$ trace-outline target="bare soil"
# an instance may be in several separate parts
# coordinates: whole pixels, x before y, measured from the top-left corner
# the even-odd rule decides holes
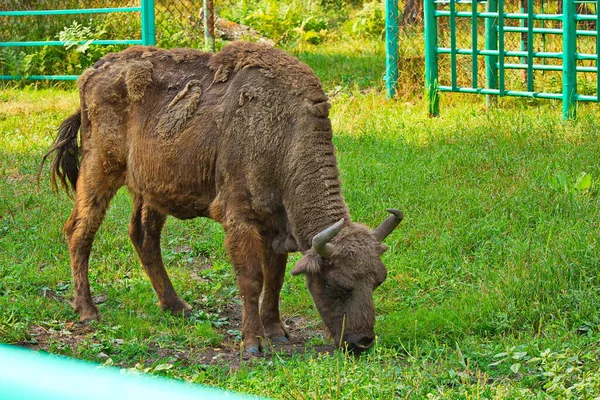
[[[235,304],[227,305],[219,317],[225,317],[229,321],[228,325],[217,329],[224,339],[218,347],[204,347],[180,349],[160,347],[154,343],[150,345],[158,356],[145,360],[149,363],[166,358],[188,365],[197,365],[216,366],[236,370],[243,364],[250,364],[260,359],[270,359],[276,357],[289,357],[295,354],[309,353],[314,354],[332,353],[336,348],[331,344],[315,345],[306,344],[316,337],[322,337],[326,334],[320,329],[312,328],[307,320],[300,316],[290,316],[283,321],[288,328],[290,336],[288,343],[270,343],[261,355],[249,355],[241,350],[241,340],[228,332],[239,332],[241,328],[241,306]],[[94,332],[95,328],[88,324],[76,322],[67,322],[62,329],[49,328],[38,324],[31,326],[28,332],[31,339],[17,344],[34,350],[41,350],[48,351],[52,345],[67,346],[75,353],[82,342]],[[64,297],[53,291],[47,291],[41,295],[68,304]],[[110,357],[102,352],[99,357],[100,360]],[[93,335],[88,342],[95,342]],[[165,318],[170,317],[165,313]]]

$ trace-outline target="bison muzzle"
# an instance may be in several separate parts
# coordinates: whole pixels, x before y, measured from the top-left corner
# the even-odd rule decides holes
[[[375,316],[372,292],[385,280],[387,272],[380,258],[386,247],[380,243],[402,221],[402,213],[396,209],[375,231],[352,221],[342,195],[332,137],[328,100],[318,80],[309,67],[283,52],[266,45],[237,42],[214,54],[185,49],[164,50],[138,46],[105,56],[79,77],[80,109],[61,124],[56,142],[44,158],[53,155],[52,180],[55,189],[59,181],[68,192],[68,182],[75,191],[75,205],[65,226],[74,281],[74,307],[82,320],[98,319],[98,311],[92,300],[88,278],[88,263],[94,236],[102,221],[110,201],[120,187],[127,186],[132,195],[134,207],[129,229],[130,238],[158,297],[160,308],[189,315],[191,307],[176,293],[164,267],[160,246],[161,230],[168,214],[181,219],[208,217],[221,223],[226,233],[225,245],[235,270],[243,307],[242,330],[244,347],[248,353],[259,353],[265,344],[263,340],[287,341],[288,333],[280,318],[279,299],[289,252],[300,251],[304,254],[291,273],[305,274],[308,287],[323,321],[338,345],[360,353],[373,344]]]

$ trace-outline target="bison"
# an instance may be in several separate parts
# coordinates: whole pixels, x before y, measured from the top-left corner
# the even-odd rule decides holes
[[[234,267],[243,304],[242,331],[244,348],[249,354],[262,352],[265,338],[285,342],[289,336],[279,314],[279,298],[289,252],[301,251],[303,255],[292,271],[293,275],[303,274],[318,311],[337,344],[358,353],[370,347],[374,340],[373,292],[386,278],[387,270],[379,258],[386,248],[381,242],[403,219],[401,210],[389,210],[392,214],[374,231],[352,221],[342,194],[332,138],[328,99],[318,79],[307,65],[268,45],[237,42],[214,54],[187,49],[167,50],[138,46],[103,57],[78,78],[80,109],[61,123],[56,141],[44,158],[53,155],[52,184],[56,190],[59,182],[69,192],[69,184],[75,192],[75,204],[65,227],[74,282],[74,308],[83,322],[100,317],[91,296],[88,275],[88,263],[94,236],[116,191],[125,184],[132,195],[134,206],[128,233],[163,309],[188,314],[191,308],[175,291],[163,264],[159,236],[168,214],[180,219],[206,217],[221,222],[226,234],[225,246]]]

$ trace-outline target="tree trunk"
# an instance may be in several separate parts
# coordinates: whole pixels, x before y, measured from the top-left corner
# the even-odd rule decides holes
[[[402,22],[402,26],[413,25],[422,21],[423,15],[423,0],[405,0],[405,6],[403,11]]]

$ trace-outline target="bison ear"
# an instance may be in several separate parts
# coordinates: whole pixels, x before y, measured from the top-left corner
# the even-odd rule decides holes
[[[389,247],[384,244],[379,244],[378,248],[378,252],[380,256],[381,255],[387,251]]]
[[[321,267],[319,263],[319,257],[314,254],[309,253],[306,254],[297,262],[292,271],[292,275],[307,274],[313,274],[321,272]]]

